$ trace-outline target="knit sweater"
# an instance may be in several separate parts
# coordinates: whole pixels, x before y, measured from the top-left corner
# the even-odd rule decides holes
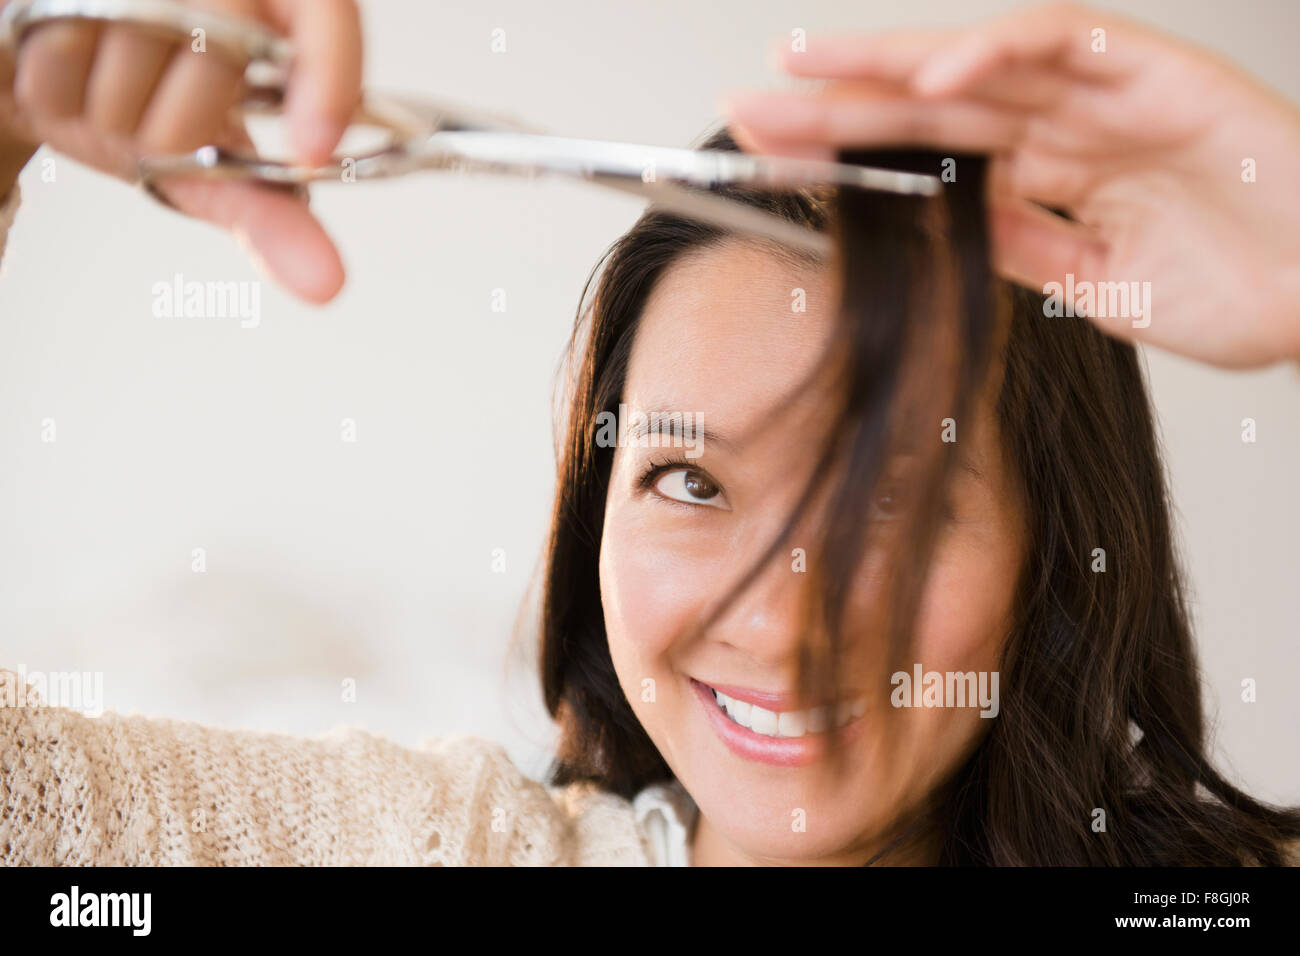
[[[412,749],[357,729],[341,728],[313,737],[217,728],[196,723],[108,712],[96,717],[45,704],[11,671],[0,669],[0,865],[687,865],[695,806],[678,782],[652,786],[629,801],[585,783],[553,788],[524,776],[499,743],[469,734],[432,738]],[[0,255],[20,199],[17,188],[0,203]]]
[[[0,865],[686,865],[691,802],[679,784],[655,785],[628,801],[587,784],[551,788],[522,775],[499,744],[470,734],[431,738],[412,749],[354,728],[339,728],[315,737],[215,728],[197,723],[107,712],[97,718],[40,702],[13,671],[0,670]]]

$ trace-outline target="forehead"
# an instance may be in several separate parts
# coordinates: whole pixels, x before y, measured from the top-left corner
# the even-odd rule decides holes
[[[739,418],[788,393],[812,370],[833,329],[835,282],[829,267],[793,260],[755,243],[730,240],[689,253],[664,271],[649,298],[639,322],[625,386],[629,402],[657,400],[672,401],[682,410],[714,410],[719,417]]]

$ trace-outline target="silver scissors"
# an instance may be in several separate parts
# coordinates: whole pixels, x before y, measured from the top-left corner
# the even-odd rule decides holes
[[[826,235],[707,190],[712,185],[741,184],[756,188],[785,189],[802,186],[845,185],[909,195],[934,196],[942,189],[938,176],[822,161],[763,156],[720,150],[696,150],[552,136],[507,116],[435,100],[365,92],[352,124],[380,129],[385,137],[379,148],[317,167],[293,165],[208,145],[191,153],[138,159],[139,184],[165,204],[155,185],[163,177],[181,175],[249,179],[301,191],[310,182],[340,181],[342,168],[355,180],[387,178],[424,170],[567,176],[649,199],[651,205],[722,228],[761,236],[824,258],[832,254],[832,240]],[[29,30],[49,21],[76,19],[128,23],[173,40],[189,42],[201,29],[206,44],[245,67],[245,95],[240,109],[243,114],[277,115],[282,109],[293,52],[288,39],[260,23],[166,0],[12,0],[0,14],[0,44],[15,50]]]

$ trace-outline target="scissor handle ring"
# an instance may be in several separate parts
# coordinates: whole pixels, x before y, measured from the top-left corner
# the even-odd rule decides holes
[[[229,59],[245,64],[246,93],[238,109],[243,114],[282,114],[287,74],[292,62],[291,41],[260,22],[163,0],[13,0],[0,14],[0,45],[15,51],[28,32],[45,23],[69,20],[91,20],[135,25],[174,41],[190,40],[202,29],[204,41]],[[412,145],[436,130],[430,119],[390,98],[369,95],[359,105],[352,123],[385,130],[387,139],[378,149],[315,167],[273,161],[211,145],[192,152],[166,156],[141,157],[137,160],[138,182],[153,197],[163,202],[155,181],[165,176],[194,175],[256,180],[278,185],[301,186],[309,182],[339,178],[342,161],[351,160],[362,172],[408,153]]]
[[[12,0],[0,14],[0,43],[15,49],[29,30],[41,24],[57,20],[78,19],[132,24],[174,40],[192,39],[195,30],[203,29],[205,40],[230,58],[248,63],[265,63],[287,68],[293,57],[289,40],[261,23],[245,18],[189,6],[169,0]]]

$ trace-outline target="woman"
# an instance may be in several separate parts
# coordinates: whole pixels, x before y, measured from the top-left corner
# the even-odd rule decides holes
[[[356,733],[310,741],[111,715],[96,722],[34,707],[2,709],[8,858],[19,862],[498,862],[1279,864],[1300,836],[1300,814],[1263,807],[1231,787],[1206,763],[1200,699],[1148,401],[1133,351],[1082,319],[1045,319],[1042,297],[1002,286],[984,303],[976,229],[939,243],[921,213],[878,196],[851,210],[847,249],[876,255],[841,263],[849,305],[885,288],[885,316],[963,315],[892,351],[865,339],[862,310],[837,315],[837,275],[824,267],[672,217],[648,214],[609,252],[575,338],[575,375],[548,567],[541,678],[565,736],[549,788],[524,780],[494,744],[457,737],[414,752]],[[1276,194],[1210,188],[1221,164],[1218,111],[1230,107],[1237,128],[1269,130],[1268,159],[1296,163],[1297,114],[1210,59],[1105,16],[1114,56],[1095,78],[1079,68],[1072,38],[1100,16],[1056,7],[960,35],[812,46],[799,69],[841,79],[792,111],[738,102],[743,139],[796,155],[849,146],[915,144],[992,153],[994,260],[1006,276],[1039,287],[1067,271],[1098,281],[1137,274],[1174,289],[1209,260],[1226,272],[1237,323],[1206,327],[1203,289],[1165,308],[1146,340],[1225,365],[1260,364],[1300,356],[1294,297],[1297,228]],[[123,31],[46,27],[20,53],[6,125],[7,188],[36,142],[51,142],[102,168],[125,168],[132,151],[185,149],[219,135],[234,79]],[[336,257],[304,205],[248,185],[175,183],[167,193],[179,207],[241,231],[280,279],[309,299],[329,299],[342,280]],[[360,82],[355,12],[338,2],[309,20],[287,1],[269,15],[304,51],[289,106],[300,156],[319,161],[334,145]],[[1103,97],[1145,99],[1152,61],[1165,88],[1212,87],[1218,99],[1135,119],[1130,142]],[[983,162],[961,158],[946,207],[953,226],[980,224],[961,202],[983,196]],[[830,227],[826,197],[810,193],[748,199],[817,229]],[[1084,142],[1092,106],[1125,159],[1071,154],[1064,128]],[[600,414],[624,407],[645,417],[633,440],[600,441]],[[929,700],[931,674],[976,675],[969,701]],[[1168,169],[1181,189],[1165,208],[1149,209],[1150,175]],[[1240,275],[1219,246],[1226,221],[1251,245]],[[1088,233],[1025,202],[1047,202],[1097,226]],[[1149,256],[1174,234],[1184,257]],[[934,282],[894,281],[908,267]],[[1106,332],[1138,334],[1112,317]]]

